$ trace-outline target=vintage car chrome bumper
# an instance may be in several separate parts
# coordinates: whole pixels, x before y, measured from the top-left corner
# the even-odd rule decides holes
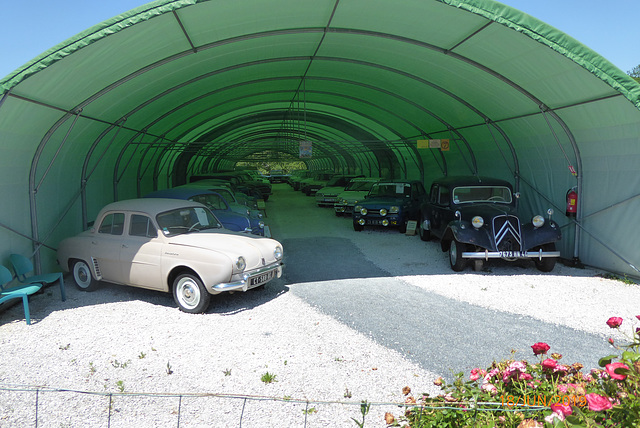
[[[257,287],[266,283],[277,277],[280,278],[282,274],[285,263],[279,262],[255,270],[244,272],[242,279],[240,280],[214,285],[210,288],[215,292],[246,291],[249,289]]]
[[[538,259],[554,257],[560,257],[560,251],[544,251],[540,250],[536,251],[490,251],[486,250],[482,252],[462,252],[462,258],[477,259],[482,259],[486,260],[491,259]]]

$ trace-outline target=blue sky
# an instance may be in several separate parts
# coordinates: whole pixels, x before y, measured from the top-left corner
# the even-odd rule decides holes
[[[142,0],[2,0],[2,22],[0,26],[0,78],[57,44],[92,26],[147,2]],[[600,54],[625,72],[640,64],[640,27],[637,23],[640,16],[640,0],[502,0],[503,3],[525,12],[563,31]]]

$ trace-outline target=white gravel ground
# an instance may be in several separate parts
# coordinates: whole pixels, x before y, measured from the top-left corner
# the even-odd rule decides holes
[[[76,291],[71,279],[67,278],[67,302],[61,302],[57,286],[31,298],[32,326],[25,324],[21,304],[0,312],[0,428],[35,426],[37,400],[37,425],[47,427],[131,427],[239,427],[356,427],[352,417],[361,420],[359,404],[361,400],[377,403],[403,402],[402,388],[410,385],[414,392],[438,392],[432,381],[443,373],[430,373],[312,307],[285,289],[281,278],[264,289],[225,296],[205,315],[192,315],[179,312],[169,295],[106,284],[93,294]],[[571,268],[560,265],[550,274],[540,274],[534,269],[500,264],[487,271],[451,275],[445,256],[434,242],[427,245],[416,237],[389,231],[352,232],[349,220],[336,218],[328,211],[313,207],[317,221],[328,222],[311,231],[278,214],[276,197],[272,198],[268,220],[277,238],[287,226],[287,236],[336,236],[349,238],[372,263],[411,284],[442,296],[497,310],[524,315],[603,336],[603,340],[615,333],[604,324],[611,315],[626,318],[623,327],[630,329],[632,319],[640,313],[640,287],[599,277],[596,270]],[[400,413],[398,406],[373,405],[365,423],[366,427],[384,427],[384,412]],[[267,384],[260,379],[267,373],[275,375],[275,381]],[[47,389],[91,392],[51,392]],[[36,396],[35,387],[43,387]]]

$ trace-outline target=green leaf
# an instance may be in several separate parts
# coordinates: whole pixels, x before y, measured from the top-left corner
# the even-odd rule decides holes
[[[572,424],[570,425],[577,426],[579,423],[580,425],[580,420],[578,417],[571,415],[566,417],[566,422]]]
[[[609,356],[601,358],[598,363],[600,367],[604,367],[608,364],[610,364],[613,359],[619,357],[616,355],[609,355]]]
[[[625,360],[632,361],[636,361],[640,360],[640,354],[638,353],[628,351],[624,351],[622,354],[622,358]]]

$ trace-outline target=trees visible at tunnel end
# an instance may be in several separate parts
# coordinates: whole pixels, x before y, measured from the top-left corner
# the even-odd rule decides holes
[[[631,70],[626,73],[640,83],[640,65],[638,65]]]

